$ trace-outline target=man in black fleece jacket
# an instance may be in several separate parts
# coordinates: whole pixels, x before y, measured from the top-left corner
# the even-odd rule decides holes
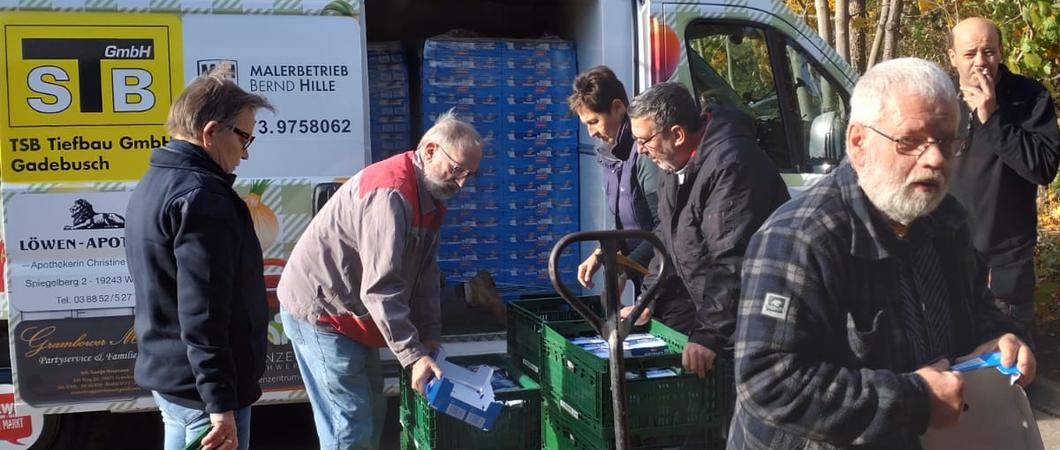
[[[959,23],[951,32],[950,61],[959,78],[962,114],[967,121],[965,129],[969,131],[966,150],[953,160],[953,176],[950,191],[969,212],[975,248],[985,259],[990,270],[989,286],[998,300],[998,306],[1030,335],[1034,310],[1033,297],[1035,285],[1034,250],[1037,238],[1037,217],[1036,198],[1038,185],[1047,185],[1055,178],[1060,162],[1060,136],[1053,99],[1040,82],[1012,73],[1001,63],[1001,41],[996,25],[984,18],[969,18]]]
[[[232,188],[235,167],[247,157],[258,108],[273,109],[264,97],[247,93],[221,73],[209,73],[194,80],[172,105],[166,126],[173,140],[152,152],[149,168],[131,196],[126,215],[126,254],[136,293],[135,330],[139,344],[134,377],[139,386],[152,391],[165,423],[165,450],[181,449],[205,428],[212,425],[212,430],[200,441],[205,448],[226,450],[247,449],[249,440],[250,405],[261,396],[259,380],[264,372],[267,316],[262,254],[247,207]]]
[[[665,173],[659,185],[658,225],[656,231],[673,263],[674,273],[665,280],[649,275],[645,280],[645,291],[656,283],[664,283],[652,311],[658,320],[690,336],[683,354],[684,368],[702,377],[716,365],[715,358],[720,356],[731,365],[742,260],[750,238],[775,209],[789,199],[786,187],[776,168],[758,145],[752,119],[736,110],[714,105],[702,115],[691,95],[682,84],[661,82],[633,99],[629,112],[632,133],[639,152],[650,157]],[[651,274],[659,273],[659,259],[653,258]]]

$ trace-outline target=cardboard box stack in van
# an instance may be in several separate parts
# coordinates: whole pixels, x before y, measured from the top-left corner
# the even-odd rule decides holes
[[[422,126],[426,129],[441,114],[452,109],[475,126],[485,140],[484,156],[475,179],[450,201],[439,249],[439,267],[447,277],[466,281],[480,270],[490,271],[498,283],[548,286],[547,259],[553,245],[561,236],[579,230],[578,146],[578,120],[569,110],[566,100],[576,73],[575,47],[573,43],[556,39],[537,40],[439,37],[427,39],[424,45],[422,68]],[[561,263],[567,267],[576,267],[580,256],[572,252]]]
[[[412,148],[410,137],[411,124],[408,67],[405,60],[404,51],[400,42],[383,42],[367,44],[367,61],[369,85],[371,156],[373,162],[379,161]]]

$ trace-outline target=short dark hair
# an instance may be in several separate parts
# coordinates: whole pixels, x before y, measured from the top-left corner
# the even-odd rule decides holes
[[[211,121],[216,121],[223,125],[232,126],[237,115],[244,110],[249,108],[255,111],[263,108],[275,112],[275,107],[263,96],[246,92],[233,81],[227,78],[227,68],[222,66],[207,74],[201,75],[189,84],[171,106],[166,124],[167,129],[171,136],[185,136],[191,138],[199,138],[204,127]]]
[[[702,125],[701,112],[694,99],[685,86],[676,82],[666,82],[657,84],[635,97],[628,111],[630,118],[637,119],[646,117],[651,119],[657,131],[664,131],[675,125],[680,125],[687,131],[691,133],[698,132]]]
[[[606,113],[610,111],[612,103],[616,99],[620,100],[624,106],[630,104],[623,84],[617,78],[613,71],[606,66],[601,65],[592,68],[578,75],[573,82],[573,93],[569,96],[568,101],[571,111],[576,113],[583,108],[596,113]]]

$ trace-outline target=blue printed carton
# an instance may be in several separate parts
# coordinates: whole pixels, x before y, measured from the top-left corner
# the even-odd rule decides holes
[[[490,430],[504,405],[496,401],[491,383],[493,368],[489,366],[480,366],[474,371],[446,361],[445,351],[440,348],[434,358],[444,375],[428,383],[426,393],[427,400],[430,407],[482,430]]]

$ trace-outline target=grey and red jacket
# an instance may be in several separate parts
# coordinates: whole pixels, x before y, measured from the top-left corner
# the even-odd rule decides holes
[[[281,306],[295,318],[334,330],[364,345],[390,348],[404,367],[430,353],[422,342],[440,339],[440,278],[436,258],[440,229],[445,211],[444,204],[433,199],[424,185],[422,163],[415,151],[408,151],[366,167],[345,183],[315,216],[296,245],[281,277],[277,290]]]

